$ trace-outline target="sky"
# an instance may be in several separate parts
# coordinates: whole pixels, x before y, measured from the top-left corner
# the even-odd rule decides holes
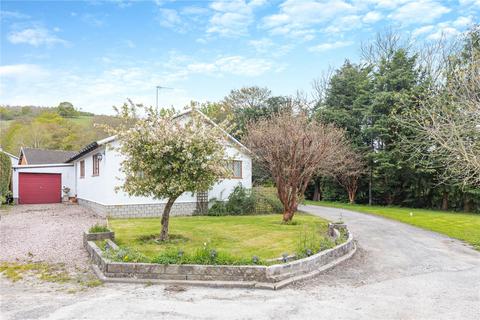
[[[26,105],[55,106],[64,101],[69,101],[82,110],[102,114],[113,114],[113,106],[121,106],[129,97],[136,103],[156,105],[156,86],[171,87],[159,91],[159,106],[173,106],[180,110],[191,101],[219,101],[233,89],[254,85],[271,88],[273,95],[293,95],[298,90],[310,93],[312,80],[319,77],[331,67],[340,67],[346,58],[354,62],[359,62],[361,44],[373,39],[378,32],[392,29],[418,42],[458,36],[474,23],[480,23],[480,0],[441,1],[437,0],[372,0],[276,1],[272,0],[228,1],[121,1],[0,1],[0,105]]]

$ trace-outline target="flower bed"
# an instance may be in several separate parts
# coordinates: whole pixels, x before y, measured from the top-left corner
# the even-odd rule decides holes
[[[352,234],[347,229],[347,240],[331,249],[325,250],[311,256],[289,262],[269,266],[249,265],[209,265],[187,264],[166,264],[123,262],[115,262],[107,258],[101,248],[93,241],[89,240],[85,241],[85,246],[92,259],[96,273],[104,281],[115,282],[168,283],[189,284],[213,286],[226,286],[279,289],[293,282],[312,277],[327,269],[352,256],[356,249]],[[107,239],[106,243],[109,250],[118,250],[119,248],[111,239]]]

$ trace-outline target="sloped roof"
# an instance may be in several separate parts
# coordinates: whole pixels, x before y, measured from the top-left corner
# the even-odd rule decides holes
[[[31,148],[22,147],[20,154],[20,162],[22,157],[25,157],[26,161],[28,165],[43,164],[51,164],[64,163],[78,152],[74,151],[51,150]]]
[[[251,151],[245,146],[213,121],[207,116],[199,110],[192,108],[178,114],[173,118],[180,118],[191,113],[192,112],[196,112],[201,115],[201,117],[216,128],[217,128],[231,141],[240,148],[245,151],[251,154]],[[98,141],[93,142],[86,146],[81,150],[79,152],[75,153],[69,158],[64,161],[68,163],[74,161],[91,152],[99,147],[103,145],[111,142],[115,140],[116,136],[114,135]]]

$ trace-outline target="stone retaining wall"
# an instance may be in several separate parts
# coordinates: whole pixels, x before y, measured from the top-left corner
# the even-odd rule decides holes
[[[168,265],[145,263],[131,263],[113,262],[102,257],[102,250],[92,241],[86,241],[85,246],[94,264],[97,274],[103,281],[114,282],[166,283],[193,284],[212,286],[225,286],[279,289],[293,282],[310,278],[352,256],[356,249],[353,235],[349,232],[347,241],[331,249],[326,250],[306,258],[286,263],[269,266],[235,266],[213,265]],[[112,248],[118,247],[111,240],[107,240]]]
[[[166,204],[145,204],[123,205],[104,205],[91,201],[79,198],[78,203],[93,210],[98,214],[104,217],[121,218],[135,218],[158,217],[162,215]],[[192,215],[196,209],[196,202],[185,202],[183,203],[174,203],[171,210],[171,216],[177,216]]]
[[[84,247],[86,247],[88,241],[108,240],[112,240],[112,242],[113,242],[115,238],[115,233],[112,231],[108,231],[110,232],[104,232],[92,233],[84,232],[83,237],[83,241]]]

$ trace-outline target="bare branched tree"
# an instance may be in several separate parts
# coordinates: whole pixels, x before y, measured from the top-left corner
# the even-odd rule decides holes
[[[395,52],[401,48],[408,50],[412,45],[411,39],[404,37],[401,33],[396,30],[392,28],[387,28],[382,32],[378,33],[374,41],[366,43],[362,43],[361,48],[361,56],[363,61],[368,64],[375,64],[375,62],[383,59],[390,60],[393,56]]]
[[[303,195],[313,175],[324,169],[331,168],[335,160],[343,157],[339,154],[345,150],[341,147],[344,143],[344,131],[333,126],[319,123],[315,121],[309,121],[304,113],[295,114],[289,113],[280,113],[269,119],[251,123],[247,127],[247,134],[245,141],[249,147],[258,158],[258,163],[269,171],[275,182],[279,198],[284,207],[283,222],[292,221],[299,200]]]
[[[362,155],[354,150],[349,146],[345,145],[343,152],[339,153],[342,156],[331,172],[339,184],[344,187],[348,194],[349,201],[352,205],[355,201],[356,195],[358,188],[358,183],[361,176],[365,173],[366,169],[366,165],[362,156]]]
[[[316,105],[320,105],[324,103],[328,92],[331,79],[335,72],[335,68],[330,67],[326,70],[328,71],[322,72],[322,73],[319,77],[313,80],[311,85],[313,90],[312,94],[313,100]]]
[[[257,108],[263,106],[266,102],[271,96],[271,91],[266,88],[262,88],[255,86],[251,87],[245,87],[236,90],[232,90],[228,96],[224,99],[223,103],[231,109]]]
[[[439,69],[443,70],[442,78],[433,83],[428,94],[420,99],[418,109],[402,116],[399,120],[413,131],[412,138],[405,141],[415,155],[432,159],[441,164],[444,170],[443,178],[450,180],[456,179],[466,185],[480,186],[480,32],[480,28],[476,27],[467,35],[467,39],[457,51],[452,51],[452,47],[442,48],[448,52],[441,55],[442,60],[431,62],[436,64],[430,69],[434,70]]]

